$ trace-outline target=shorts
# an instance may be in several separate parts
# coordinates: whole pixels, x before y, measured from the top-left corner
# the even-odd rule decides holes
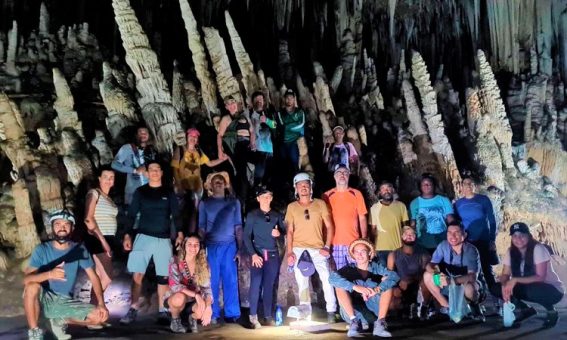
[[[71,297],[59,294],[48,290],[42,289],[40,296],[40,303],[44,316],[49,319],[73,319],[82,321],[86,319],[89,314],[95,309],[95,306],[87,303],[84,303],[78,300],[72,299]]]
[[[88,235],[85,239],[84,242],[90,254],[94,254],[92,255],[98,254],[105,253],[101,243],[97,237],[92,235]],[[104,237],[111,248],[113,252],[117,249],[117,240],[115,236],[109,236],[105,235]]]
[[[172,256],[172,246],[169,238],[159,238],[142,234],[138,234],[135,239],[132,250],[129,255],[127,264],[127,268],[130,273],[145,273],[149,263],[152,257],[155,265],[156,275],[166,277],[169,275],[168,270],[169,262]]]

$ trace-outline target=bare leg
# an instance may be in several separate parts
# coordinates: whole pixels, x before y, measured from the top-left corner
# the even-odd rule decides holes
[[[399,287],[395,287],[391,289],[393,292],[390,304],[389,309],[396,310],[401,309],[401,299],[403,292]]]
[[[475,283],[469,283],[465,284],[465,296],[468,301],[475,302],[477,301],[479,297],[478,290],[478,285]]]
[[[30,329],[37,328],[40,312],[39,295],[41,291],[41,285],[38,283],[30,283],[24,286],[24,298],[23,296],[24,304],[24,308],[27,321],[28,325]]]
[[[432,296],[429,290],[425,284],[425,281],[422,279],[420,283],[420,287],[423,299],[423,303],[427,306],[431,302]]]
[[[389,289],[388,291],[382,292],[380,297],[379,304],[379,308],[378,319],[380,320],[385,319],[386,315],[387,315],[390,304],[391,303],[393,290]]]
[[[103,292],[110,286],[112,279],[112,258],[105,253],[102,253],[93,255],[93,259],[95,263],[95,270],[100,279]],[[97,306],[98,302],[96,296],[91,289],[91,299],[90,303]]]
[[[181,293],[175,293],[168,298],[169,312],[170,310],[171,315],[173,319],[179,318],[181,312],[185,306],[185,305],[187,301],[187,297],[185,294]]]
[[[158,284],[157,287],[158,298],[158,302],[159,308],[160,310],[164,308],[164,297],[166,293],[169,289],[169,287],[166,283],[166,285]]]
[[[192,313],[191,317],[195,320],[201,320],[202,318],[202,312],[197,312],[198,306],[199,305],[195,304],[192,307]]]
[[[136,309],[139,307],[138,304],[139,299],[141,295],[142,285],[143,280],[144,276],[144,273],[134,273],[132,278],[131,293],[131,307]],[[163,304],[163,301],[160,302]]]
[[[102,318],[99,314],[95,308],[86,318],[85,320],[69,319],[68,318],[65,322],[68,324],[79,325],[83,326],[98,325],[103,323],[107,321],[108,320],[108,316],[104,318]]]
[[[345,312],[349,318],[351,318],[355,316],[354,310],[352,304],[351,298],[349,292],[343,289],[339,288],[335,288],[336,293],[338,301],[340,306]]]
[[[424,275],[424,283],[427,288],[427,289],[431,294],[439,303],[442,307],[449,307],[449,305],[447,299],[441,294],[441,290],[440,287],[436,286],[433,281],[433,274],[429,273],[430,272],[425,272]]]

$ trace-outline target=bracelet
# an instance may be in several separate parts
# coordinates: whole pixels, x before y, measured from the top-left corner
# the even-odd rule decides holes
[[[436,286],[440,287],[441,285],[441,281],[440,274],[438,273],[433,275],[433,281]]]

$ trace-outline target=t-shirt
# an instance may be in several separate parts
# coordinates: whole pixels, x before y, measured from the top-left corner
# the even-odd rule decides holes
[[[401,247],[401,231],[402,223],[409,220],[408,213],[405,204],[399,201],[394,201],[389,205],[385,205],[380,202],[375,203],[370,210],[370,224],[377,227],[377,237],[375,243],[375,249],[382,251],[391,251]]]
[[[284,143],[291,143],[295,142],[304,135],[305,115],[301,109],[297,108],[292,112],[287,112],[285,108],[277,114],[277,123],[280,130],[280,133]]]
[[[546,276],[544,282],[549,284],[555,287],[562,292],[564,290],[563,285],[553,267],[552,263],[552,259],[550,254],[547,248],[542,244],[539,243],[535,245],[533,253],[534,259],[533,263],[536,265],[547,261],[547,265]],[[504,257],[503,261],[503,265],[511,267],[511,259],[510,250],[509,248]],[[520,265],[520,270],[523,274],[525,262],[522,258]]]
[[[394,251],[394,269],[399,275],[401,280],[420,280],[424,272],[425,265],[427,264],[430,257],[428,252],[423,248],[418,245],[415,245],[412,254],[406,254],[401,247]]]
[[[199,229],[205,232],[205,244],[218,244],[231,243],[235,241],[235,226],[242,226],[241,207],[239,200],[234,198],[223,198],[209,197],[199,203]]]
[[[203,185],[201,177],[200,167],[206,164],[211,160],[203,153],[196,150],[185,150],[185,151],[180,159],[173,158],[171,162],[175,177],[176,180],[180,182],[181,187],[186,190],[199,193],[202,191]]]
[[[367,211],[363,196],[360,191],[349,187],[346,191],[340,192],[335,189],[331,189],[324,194],[323,198],[329,206],[334,224],[334,237],[332,241],[332,245],[344,245],[348,246],[353,241],[361,237],[359,229],[359,215],[365,215]]]
[[[448,241],[445,240],[438,245],[432,256],[431,262],[446,268],[446,270],[441,269],[444,273],[456,276],[465,275],[472,272],[477,273],[478,277],[481,278],[480,271],[481,267],[479,254],[477,248],[470,243],[464,242],[462,247],[461,254],[457,254],[450,245]]]
[[[244,244],[248,253],[251,255],[255,254],[262,255],[262,250],[277,251],[277,240],[270,234],[276,225],[281,235],[285,235],[286,231],[283,215],[273,209],[266,213],[259,209],[256,209],[248,213],[246,220],[246,225],[244,231]]]
[[[461,198],[455,202],[455,208],[456,212],[460,217],[467,233],[467,237],[469,241],[494,241],[496,236],[496,223],[492,204],[489,198],[484,195],[477,194],[472,198]]]
[[[29,268],[37,268],[37,272],[41,273],[49,271],[64,262],[65,281],[53,280],[49,280],[42,282],[42,287],[46,289],[62,295],[71,296],[75,283],[79,269],[86,269],[94,267],[94,263],[86,248],[81,244],[70,241],[68,243],[68,248],[63,250],[56,249],[53,245],[54,240],[38,245],[34,250],[31,256],[29,264]]]
[[[440,195],[437,195],[432,198],[426,198],[418,197],[413,200],[410,205],[410,210],[411,218],[416,221],[416,230],[419,243],[426,248],[435,248],[439,239],[433,235],[445,234],[447,227],[445,222],[446,216],[453,213],[453,208],[448,198]]]
[[[96,202],[94,214],[94,218],[98,227],[104,236],[115,236],[117,229],[117,220],[118,208],[110,198],[94,188],[88,192],[87,196],[89,195],[93,195],[93,198]]]
[[[260,152],[273,153],[273,146],[271,129],[276,129],[276,124],[275,120],[268,118],[265,112],[258,112],[254,111],[251,116],[251,119],[254,126],[256,137],[256,150]],[[266,121],[264,124],[260,120],[261,116],[266,116]]]
[[[354,146],[350,143],[347,142],[342,144],[334,144],[332,148],[329,151],[328,171],[334,171],[335,166],[339,164],[345,164],[350,170],[350,160],[354,157],[358,155]]]
[[[298,202],[293,202],[288,205],[285,217],[285,220],[288,227],[293,226],[293,247],[314,248],[319,249],[323,247],[325,243],[323,236],[323,220],[325,217],[329,217],[328,207],[324,201],[320,199],[313,199],[309,206],[303,206]]]

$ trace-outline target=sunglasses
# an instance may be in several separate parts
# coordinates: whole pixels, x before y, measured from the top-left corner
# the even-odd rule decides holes
[[[266,213],[264,214],[265,222],[269,223],[270,221],[271,223],[271,218],[269,214],[270,213]]]
[[[306,220],[310,220],[310,216],[309,211],[308,209],[305,209],[304,214],[304,216]]]

